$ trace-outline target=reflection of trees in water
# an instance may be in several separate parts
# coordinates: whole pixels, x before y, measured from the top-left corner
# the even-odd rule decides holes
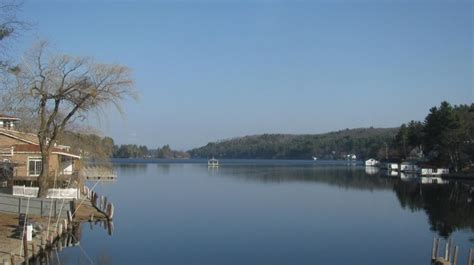
[[[113,264],[112,257],[107,249],[102,249],[95,257],[89,256],[81,246],[80,244],[82,233],[83,224],[79,223],[74,223],[71,230],[68,231],[59,238],[54,241],[53,246],[49,247],[38,256],[31,260],[30,260],[29,264],[37,265],[49,265],[72,264],[76,264],[80,265],[85,264],[93,264],[106,265]],[[114,227],[113,222],[105,220],[97,220],[93,222],[89,222],[91,231],[95,227],[103,228],[111,237]],[[70,247],[74,247],[80,252],[71,252],[64,254],[62,250]]]
[[[169,164],[161,164],[157,163],[156,165],[158,172],[164,175],[169,175],[171,169],[171,165]]]
[[[423,210],[427,214],[432,231],[437,231],[440,236],[447,237],[456,230],[463,229],[474,229],[474,202],[472,198],[474,194],[474,183],[460,182],[454,182],[445,185],[431,184],[422,184],[417,181],[404,181],[398,179],[367,175],[364,169],[351,167],[279,167],[257,166],[251,167],[227,166],[219,168],[219,176],[235,177],[250,181],[255,181],[264,183],[287,182],[299,181],[304,182],[319,182],[343,188],[352,189],[368,190],[393,189],[397,196],[402,208],[417,211]]]
[[[394,180],[367,175],[363,168],[355,167],[341,167],[329,166],[307,167],[286,167],[276,166],[272,167],[266,166],[255,166],[251,167],[247,166],[243,167],[237,166],[227,166],[219,169],[220,176],[235,177],[241,178],[248,181],[267,182],[271,183],[278,182],[292,182],[296,181],[303,182],[319,182],[343,188],[348,188],[365,190],[392,189]]]
[[[456,230],[465,229],[474,229],[474,203],[472,200],[474,188],[471,183],[455,182],[445,185],[428,184],[422,185],[416,182],[408,182],[398,181],[394,186],[394,190],[403,208],[408,208],[413,211],[424,210],[428,216],[431,230],[438,232],[439,236],[448,237]]]
[[[122,163],[120,164],[116,164],[114,165],[118,171],[119,175],[122,173],[123,174],[129,176],[134,176],[145,174],[147,170],[148,164],[144,163]]]

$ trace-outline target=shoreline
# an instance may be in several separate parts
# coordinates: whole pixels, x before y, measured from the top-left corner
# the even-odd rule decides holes
[[[54,217],[50,221],[48,217],[30,216],[27,217],[28,221],[33,223],[37,226],[41,227],[40,231],[33,236],[32,240],[26,243],[27,247],[27,252],[23,250],[24,242],[22,239],[22,229],[20,225],[20,214],[0,213],[0,263],[12,265],[21,264],[25,264],[25,254],[27,254],[28,260],[33,260],[44,258],[48,259],[48,252],[54,249],[62,249],[62,247],[74,242],[74,237],[77,241],[77,236],[74,236],[75,231],[79,230],[82,223],[93,221],[108,221],[107,216],[91,204],[90,199],[86,198],[76,211],[72,217],[68,218]],[[48,230],[48,221],[50,224]]]

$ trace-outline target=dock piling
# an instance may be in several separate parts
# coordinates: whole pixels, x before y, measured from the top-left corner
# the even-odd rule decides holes
[[[472,260],[474,253],[474,249],[471,248],[469,251],[468,260],[468,265],[472,265],[473,263],[472,264]]]
[[[437,258],[438,252],[439,242],[439,238],[435,238],[437,237],[433,238],[432,253],[432,261],[433,261]]]
[[[450,242],[448,239],[445,244],[445,254],[444,259],[447,261],[449,261],[449,254]]]
[[[23,236],[23,247],[25,263],[23,263],[27,265],[29,264],[28,261],[28,247],[26,231],[24,231]]]

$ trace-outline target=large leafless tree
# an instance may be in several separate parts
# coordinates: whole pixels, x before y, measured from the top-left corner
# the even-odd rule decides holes
[[[89,58],[77,57],[66,55],[54,55],[47,47],[47,42],[40,42],[24,56],[24,60],[16,67],[12,71],[16,81],[15,86],[8,91],[5,100],[14,107],[22,109],[30,109],[37,119],[37,131],[43,164],[42,171],[38,179],[40,197],[45,197],[47,193],[48,179],[52,175],[48,170],[50,155],[59,136],[72,124],[79,119],[84,119],[92,112],[106,108],[111,105],[120,110],[121,102],[128,97],[135,97],[135,92],[129,68],[115,64],[100,64]]]

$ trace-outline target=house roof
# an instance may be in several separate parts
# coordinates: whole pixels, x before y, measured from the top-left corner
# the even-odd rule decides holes
[[[34,134],[21,132],[13,130],[9,130],[2,128],[0,128],[0,134],[10,137],[29,144],[37,144],[39,143],[37,135]]]
[[[18,145],[14,145],[14,152],[37,153],[41,153],[40,147],[39,145],[27,144],[16,144]],[[61,155],[79,159],[81,158],[80,155],[74,154],[65,150],[58,148],[54,147],[52,151],[53,154]]]
[[[19,121],[20,119],[16,117],[6,115],[2,114],[0,114],[0,120],[6,120],[15,121]]]

